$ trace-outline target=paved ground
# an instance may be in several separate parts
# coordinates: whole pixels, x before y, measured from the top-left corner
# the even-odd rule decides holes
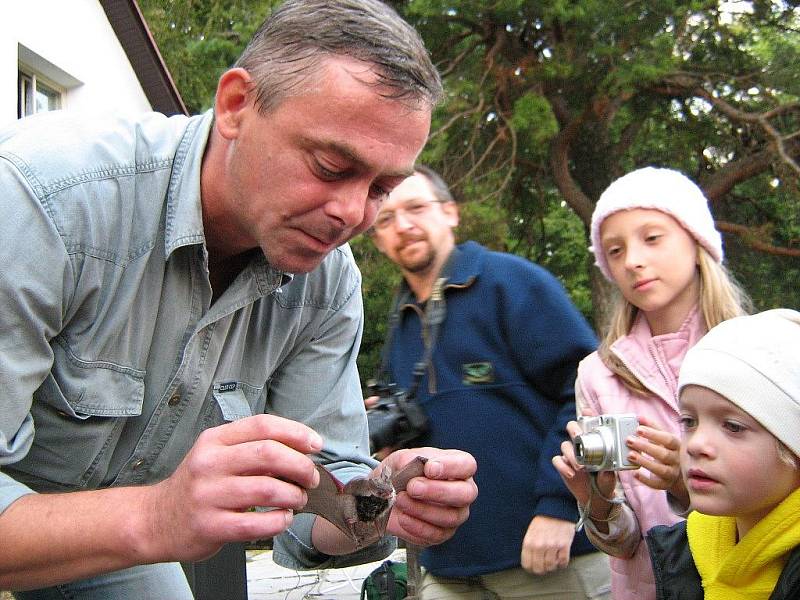
[[[315,571],[297,571],[280,567],[273,562],[271,550],[247,553],[248,599],[254,600],[355,600],[359,598],[362,581],[373,569],[380,565],[382,561],[347,568]],[[388,558],[397,561],[405,561],[405,549],[399,549]]]

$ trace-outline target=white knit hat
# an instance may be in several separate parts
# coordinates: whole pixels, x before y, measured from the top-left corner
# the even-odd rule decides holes
[[[591,224],[591,250],[595,256],[595,263],[608,280],[613,280],[607,260],[603,253],[600,237],[600,228],[603,221],[612,214],[619,211],[639,208],[659,210],[675,218],[709,253],[718,262],[722,263],[723,253],[720,233],[716,230],[706,197],[697,185],[679,171],[662,168],[646,167],[631,172],[615,180],[601,195],[593,212]]]
[[[688,351],[680,368],[679,391],[688,385],[699,385],[717,392],[749,414],[800,457],[800,313],[787,309],[773,309],[754,315],[739,317],[725,321],[714,327]]]

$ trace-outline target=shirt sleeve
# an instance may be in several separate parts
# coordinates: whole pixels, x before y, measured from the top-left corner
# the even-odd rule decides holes
[[[579,370],[579,374],[576,379],[575,386],[575,398],[576,418],[582,416],[584,410],[590,409],[596,414],[600,414],[598,405],[585,390],[583,382]]]
[[[356,362],[363,326],[363,311],[360,287],[360,276],[348,248],[338,292],[338,298],[310,343],[303,343],[270,384],[269,405],[276,414],[302,422],[318,432],[325,441],[319,460],[344,484],[357,476],[366,476],[377,463],[369,454],[367,422]],[[396,548],[396,540],[388,535],[375,544],[349,555],[330,556],[317,552],[311,544],[311,532],[316,515],[301,514],[296,516],[292,526],[274,541],[273,555],[276,563],[289,568],[300,569],[335,568],[379,560],[389,555]]]
[[[642,538],[638,522],[632,508],[624,502],[613,506],[607,521],[609,532],[603,533],[599,531],[593,521],[587,519],[585,523],[585,530],[590,541],[599,549],[609,555],[621,558],[631,558],[641,542]]]
[[[32,173],[23,173],[24,164],[14,165],[8,157],[0,153],[0,213],[3,217],[0,221],[0,265],[0,305],[3,311],[3,331],[0,340],[0,406],[0,513],[20,497],[34,491],[3,472],[5,468],[22,460],[28,453],[33,443],[35,430],[30,410],[33,396],[50,371],[53,357],[49,342],[61,330],[63,294],[71,279],[71,269],[66,249],[56,228],[48,214],[45,196]]]

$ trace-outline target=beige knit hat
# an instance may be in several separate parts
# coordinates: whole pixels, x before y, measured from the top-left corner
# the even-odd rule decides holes
[[[687,385],[699,385],[717,392],[749,414],[800,457],[800,313],[789,309],[774,309],[753,315],[734,318],[723,322],[714,327],[688,351],[680,369],[679,392]]]
[[[646,167],[631,172],[615,180],[601,195],[596,205],[592,216],[590,232],[592,245],[589,249],[594,253],[596,264],[606,278],[612,280],[607,260],[602,250],[600,235],[600,227],[607,217],[619,211],[639,208],[659,210],[675,218],[709,253],[718,262],[722,262],[723,255],[721,235],[715,227],[713,218],[709,210],[708,202],[701,189],[687,177],[678,171],[662,168]]]

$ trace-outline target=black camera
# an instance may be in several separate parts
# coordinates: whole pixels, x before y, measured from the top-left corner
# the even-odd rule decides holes
[[[367,411],[370,445],[373,452],[387,447],[394,448],[406,447],[428,431],[428,418],[412,395],[408,394],[406,390],[400,389],[393,383],[382,383],[370,382],[367,387],[369,395],[376,395],[380,397],[378,403]]]

